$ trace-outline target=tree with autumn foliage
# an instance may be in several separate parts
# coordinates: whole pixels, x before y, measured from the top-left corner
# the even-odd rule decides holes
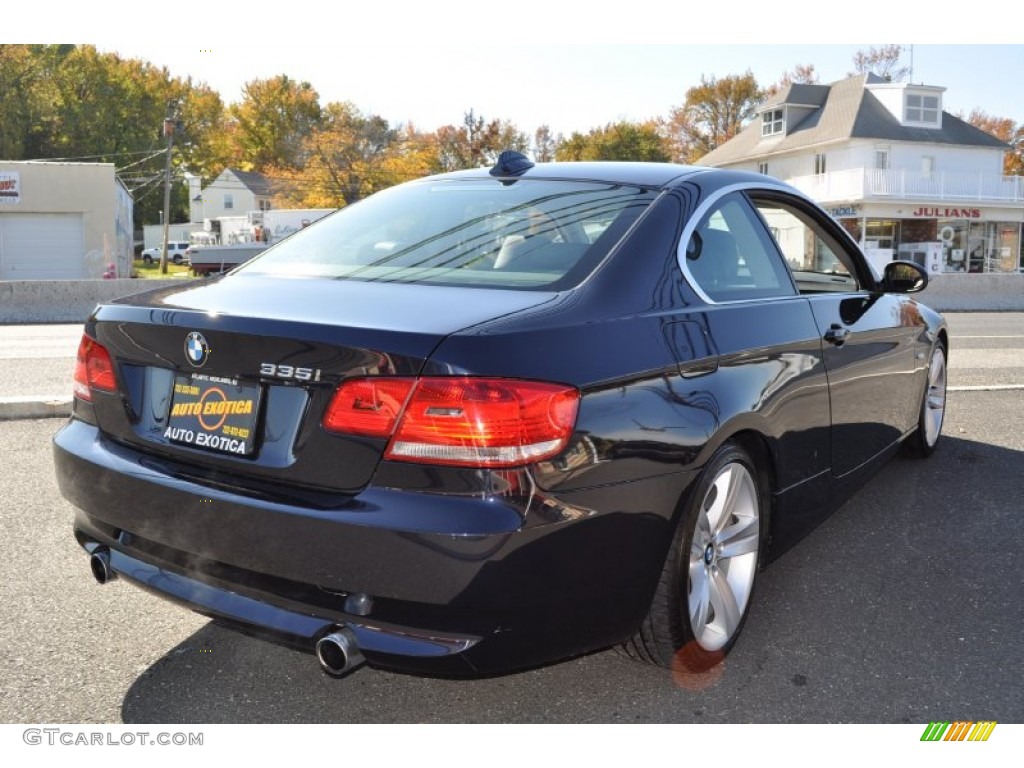
[[[502,151],[509,150],[528,152],[530,148],[530,138],[509,120],[487,119],[471,110],[465,114],[461,126],[445,125],[436,131],[438,170],[451,171],[493,165]]]
[[[1004,174],[1008,176],[1019,175],[1024,177],[1024,123],[1018,123],[1011,119],[992,116],[983,111],[975,108],[966,119],[967,122],[1005,142],[1012,148],[1006,152],[1004,159]]]
[[[728,76],[721,78],[701,76],[700,84],[687,90],[684,104],[673,109],[663,127],[674,160],[678,162],[693,163],[736,135],[753,115],[765,95],[749,69],[745,74]]]
[[[862,74],[873,73],[884,80],[894,82],[900,82],[907,79],[910,74],[910,67],[902,64],[903,46],[888,44],[877,48],[873,46],[866,50],[860,50],[854,55],[853,60],[854,69],[847,76]]]
[[[537,128],[534,135],[533,150],[534,159],[540,163],[551,162],[555,160],[555,154],[558,145],[562,142],[563,138],[561,134],[553,135],[549,126],[545,124]]]
[[[302,163],[300,167],[284,165],[267,167],[265,172],[271,180],[275,203],[279,207],[343,207],[389,186],[428,174],[435,149],[431,142],[411,128],[392,127],[385,119],[377,115],[364,115],[352,103],[329,103],[324,109],[320,126],[312,130],[304,140],[301,149]]]
[[[655,121],[637,122],[622,121],[590,130],[586,135],[576,132],[559,144],[556,150],[556,159],[563,161],[635,161],[668,162],[671,158]]]
[[[819,83],[818,75],[813,64],[796,64],[792,70],[784,72],[779,81],[765,89],[764,93],[764,97],[770,97],[780,92],[794,84],[808,84],[815,85]]]

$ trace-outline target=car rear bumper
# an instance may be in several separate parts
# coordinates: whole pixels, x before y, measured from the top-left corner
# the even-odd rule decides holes
[[[621,641],[630,635],[646,613],[671,537],[671,514],[689,473],[678,473],[568,495],[577,517],[540,521],[500,499],[368,488],[334,509],[289,506],[174,475],[159,458],[107,440],[93,425],[74,419],[54,438],[55,461],[62,494],[77,507],[75,534],[86,551],[109,548],[111,569],[142,587],[244,631],[311,651],[317,640],[338,624],[351,628],[367,660],[379,666],[443,674],[470,674],[506,671],[578,654]],[[350,598],[365,598],[372,607],[364,613],[352,612]]]

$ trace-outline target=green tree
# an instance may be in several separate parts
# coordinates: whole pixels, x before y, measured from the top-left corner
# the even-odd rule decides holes
[[[43,156],[54,112],[53,97],[49,94],[52,72],[47,60],[57,54],[58,46],[0,45],[0,104],[3,104],[3,118],[0,122],[0,157],[15,160],[35,158]],[[73,46],[60,46],[66,51]]]
[[[300,168],[306,159],[303,154],[305,141],[320,125],[322,114],[318,94],[308,82],[297,82],[283,74],[269,79],[249,81],[243,88],[243,100],[230,108],[229,112],[237,127],[238,163],[244,170],[264,170],[268,168]]]
[[[687,90],[684,104],[671,110],[669,120],[663,125],[675,161],[693,163],[737,134],[748,120],[752,118],[764,94],[751,72],[720,78],[702,76],[700,84]]]
[[[174,83],[181,129],[175,138],[175,150],[182,166],[193,174],[212,180],[238,159],[238,151],[234,141],[233,126],[228,118],[227,111],[218,93],[205,84],[194,85],[191,79]]]
[[[639,122],[620,121],[616,123],[610,123],[603,127],[591,129],[586,135],[576,132],[557,146],[556,158],[561,161],[637,161],[668,162],[671,158],[655,121]]]

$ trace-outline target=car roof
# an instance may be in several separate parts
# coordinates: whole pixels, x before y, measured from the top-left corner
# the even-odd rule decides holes
[[[506,178],[523,179],[567,180],[591,181],[633,185],[658,188],[668,187],[688,176],[706,172],[710,169],[667,163],[643,162],[554,162],[550,163],[539,163],[519,174]],[[478,168],[429,177],[433,180],[444,179],[494,178],[488,168]]]

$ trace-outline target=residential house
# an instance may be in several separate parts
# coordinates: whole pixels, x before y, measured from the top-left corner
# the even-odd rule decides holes
[[[703,165],[755,171],[782,179],[812,197],[846,227],[878,268],[895,258],[913,258],[933,272],[1008,273],[1023,270],[1022,227],[1024,220],[1024,177],[1003,175],[1003,160],[1008,144],[943,110],[944,87],[888,82],[870,74],[852,77],[829,85],[790,84],[761,104],[755,120],[732,139],[699,160]]]
[[[246,216],[249,211],[265,211],[271,209],[271,193],[269,181],[262,173],[226,168],[212,183],[201,189],[201,180],[194,176],[189,176],[190,217],[192,222],[198,223],[223,217]]]

